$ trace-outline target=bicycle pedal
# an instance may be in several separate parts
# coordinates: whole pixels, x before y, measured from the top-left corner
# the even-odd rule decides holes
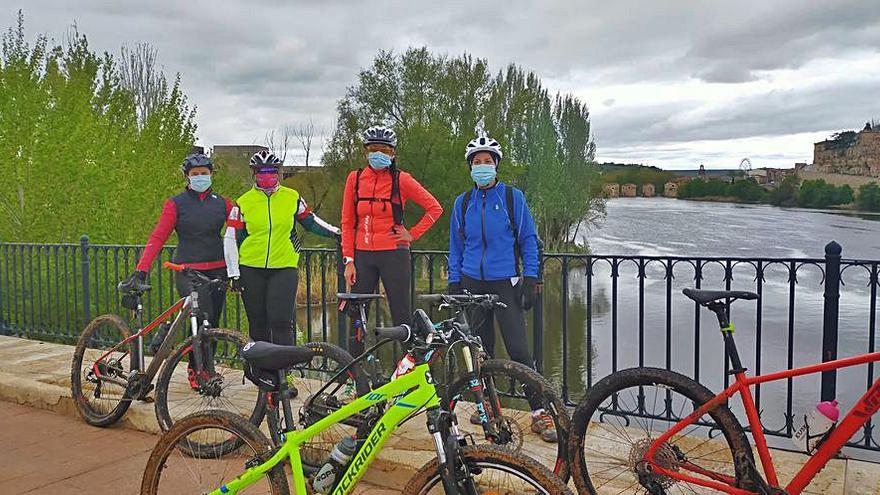
[[[154,397],[150,396],[146,396],[139,399],[142,402],[151,404],[155,402],[155,401]]]

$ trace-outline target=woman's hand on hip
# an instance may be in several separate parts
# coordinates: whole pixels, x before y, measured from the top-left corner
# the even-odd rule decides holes
[[[402,225],[398,225],[393,227],[390,234],[391,238],[399,242],[410,243],[414,241],[414,239],[410,232]]]
[[[344,275],[346,282],[349,286],[353,286],[356,281],[356,269],[353,262],[349,262],[346,266],[345,264]]]

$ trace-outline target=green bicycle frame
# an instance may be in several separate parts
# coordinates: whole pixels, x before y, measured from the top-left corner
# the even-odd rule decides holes
[[[362,396],[303,430],[285,432],[284,443],[270,459],[260,465],[247,469],[244,474],[211,492],[212,495],[234,494],[259,480],[270,470],[288,458],[292,468],[295,493],[306,493],[306,480],[303,470],[300,448],[304,443],[321,432],[381,402],[391,401],[358,451],[352,456],[347,469],[336,481],[330,495],[345,495],[351,492],[388,439],[406,418],[423,407],[429,409],[440,407],[440,401],[427,363],[417,366],[409,373]]]

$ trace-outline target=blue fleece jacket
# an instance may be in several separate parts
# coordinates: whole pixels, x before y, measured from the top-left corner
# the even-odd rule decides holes
[[[450,220],[450,248],[448,264],[448,279],[450,283],[460,282],[462,274],[473,279],[488,281],[503,280],[517,275],[514,242],[518,243],[522,257],[524,277],[538,277],[538,249],[536,228],[523,193],[519,189],[513,188],[514,217],[517,224],[518,239],[514,240],[513,229],[510,224],[506,201],[506,188],[510,187],[499,181],[494,187],[485,190],[475,188],[471,194],[469,204],[465,206],[465,229],[463,239],[460,229],[464,192],[456,198]]]

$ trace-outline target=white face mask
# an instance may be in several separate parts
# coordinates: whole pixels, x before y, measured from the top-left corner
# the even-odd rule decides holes
[[[212,183],[212,179],[211,175],[198,175],[194,176],[189,176],[188,179],[189,183],[189,187],[194,191],[201,193],[207,191],[211,187]]]

